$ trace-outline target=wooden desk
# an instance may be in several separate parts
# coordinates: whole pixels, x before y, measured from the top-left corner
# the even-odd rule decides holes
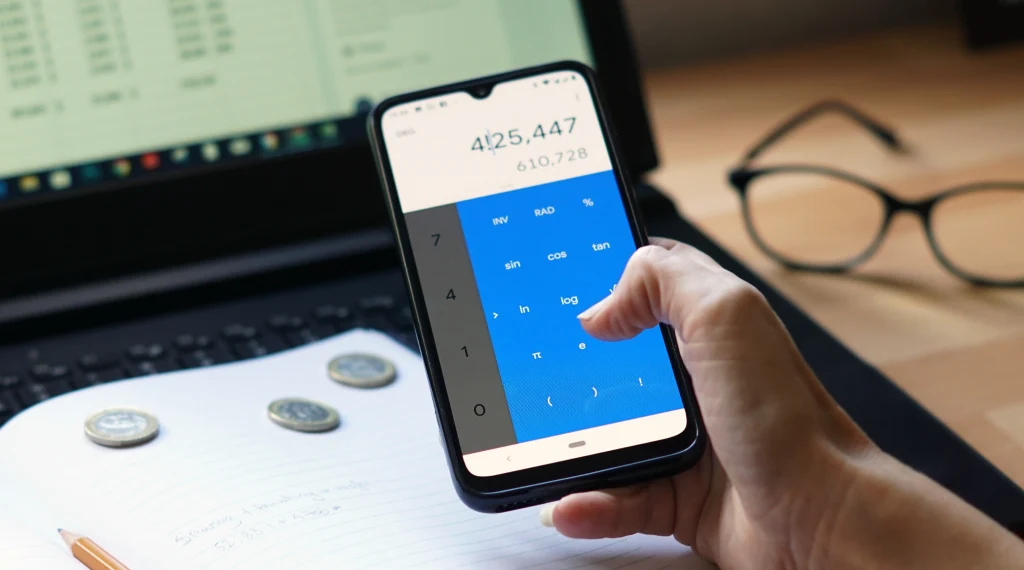
[[[918,198],[958,184],[985,179],[1024,180],[1024,46],[983,54],[966,54],[954,29],[929,29],[908,31],[705,66],[653,72],[646,79],[650,109],[663,164],[652,178],[696,224],[772,283],[857,353],[876,366],[951,427],[1015,481],[1024,487],[1024,290],[989,290],[970,287],[945,272],[930,253],[920,224],[907,216],[896,220],[882,248],[870,262],[848,277],[793,273],[778,267],[757,249],[742,226],[738,198],[725,181],[725,174],[747,147],[777,123],[807,105],[825,98],[845,99],[892,126],[914,151],[908,156],[893,155],[848,121],[834,117],[820,119],[782,142],[760,160],[761,164],[791,162],[830,165],[871,178],[907,198]]]

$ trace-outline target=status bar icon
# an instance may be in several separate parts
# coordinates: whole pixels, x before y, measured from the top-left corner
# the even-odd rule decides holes
[[[147,153],[142,155],[140,159],[140,163],[143,169],[148,170],[154,170],[160,167],[161,161],[159,155],[156,153]]]
[[[263,149],[267,151],[274,151],[278,149],[280,144],[280,139],[276,133],[271,132],[263,135],[260,140],[260,143]]]
[[[52,190],[63,190],[69,188],[72,183],[72,175],[66,170],[58,170],[53,172],[49,176],[49,184]]]
[[[170,153],[170,157],[171,161],[177,164],[184,164],[189,160],[190,156],[190,150],[186,147],[178,147],[180,148],[173,149]]]
[[[33,175],[28,176],[23,176],[19,181],[19,187],[22,193],[31,193],[40,189],[40,181],[38,177]]]
[[[237,156],[241,156],[249,154],[252,149],[252,142],[247,138],[239,138],[232,140],[229,144],[229,150],[232,155]]]
[[[220,150],[217,144],[213,142],[208,142],[201,146],[201,153],[204,159],[208,162],[214,162],[220,158]]]
[[[131,162],[126,159],[119,159],[112,162],[111,169],[114,175],[120,178],[124,178],[130,175],[132,168]]]
[[[325,140],[335,140],[338,138],[339,134],[338,126],[332,122],[320,124],[319,131],[320,137]]]
[[[94,182],[100,180],[103,175],[99,166],[95,164],[87,164],[80,167],[79,172],[81,180],[85,182]]]
[[[290,129],[289,134],[289,144],[293,147],[298,148],[302,148],[310,146],[312,140],[308,129],[301,127]]]

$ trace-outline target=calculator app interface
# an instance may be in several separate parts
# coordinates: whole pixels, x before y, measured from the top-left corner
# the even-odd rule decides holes
[[[587,81],[574,71],[560,71],[499,84],[483,99],[461,92],[394,106],[383,115],[381,127],[435,344],[465,464],[472,474],[487,477],[669,438],[684,431],[687,421],[676,377],[661,330],[656,328],[624,342],[602,342],[585,333],[576,315],[612,293],[636,245]]]

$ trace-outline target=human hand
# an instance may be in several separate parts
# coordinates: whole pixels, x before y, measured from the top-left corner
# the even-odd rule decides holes
[[[999,527],[927,479],[906,468],[876,448],[825,391],[799,353],[781,322],[760,293],[690,246],[658,238],[633,256],[612,295],[579,316],[586,331],[601,340],[629,339],[661,322],[674,327],[709,435],[709,450],[695,468],[674,477],[623,489],[569,496],[542,511],[542,521],[568,536],[578,538],[618,537],[638,533],[671,536],[724,568],[788,568],[839,567],[834,557],[851,549],[858,553],[842,561],[873,566],[863,548],[887,552],[890,562],[903,559],[886,548],[886,540],[914,545],[913,536],[865,537],[881,531],[881,523],[869,529],[879,516],[900,508],[909,523],[941,519],[941,514],[954,513],[953,520],[922,539],[926,545],[945,532],[961,533],[963,520],[998,537]],[[996,540],[998,546],[1015,549],[1019,543]],[[911,554],[907,560],[918,563],[928,558]],[[881,497],[890,499],[886,506],[871,505]],[[952,564],[957,558],[945,555],[939,561]],[[970,531],[952,542],[963,542]]]

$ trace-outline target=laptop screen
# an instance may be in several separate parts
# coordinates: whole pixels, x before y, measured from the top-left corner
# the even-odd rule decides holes
[[[573,59],[592,63],[582,13],[572,0],[77,0],[1,0],[0,5],[0,209],[30,202],[39,197],[129,185],[147,177],[194,174],[203,169],[230,167],[318,149],[365,143],[365,114],[373,103],[391,94],[561,59]]]

